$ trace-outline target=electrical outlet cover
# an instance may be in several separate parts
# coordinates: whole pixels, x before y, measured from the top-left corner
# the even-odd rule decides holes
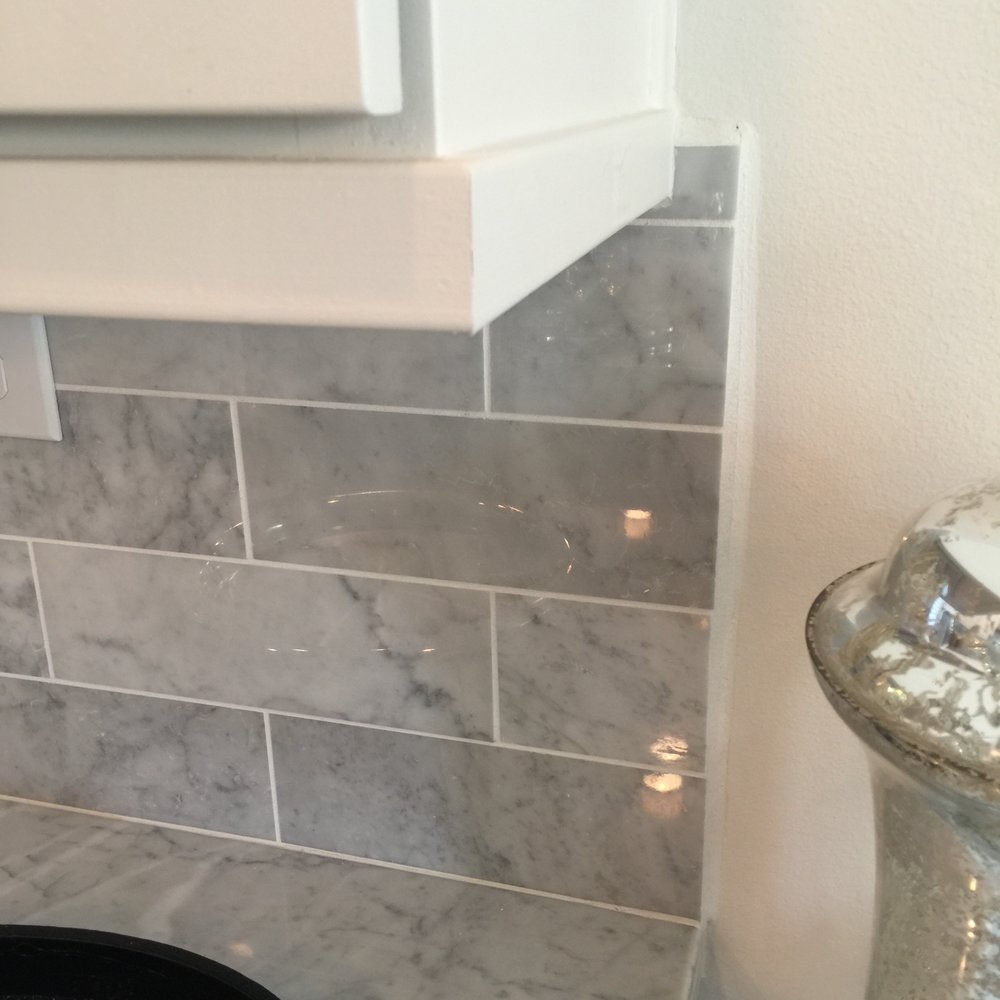
[[[63,440],[44,321],[42,316],[0,314],[0,437],[14,437],[56,441]]]

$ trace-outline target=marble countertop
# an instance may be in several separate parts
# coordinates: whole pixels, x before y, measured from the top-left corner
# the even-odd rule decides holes
[[[269,987],[282,1000],[684,1000],[698,931],[691,926],[596,906],[334,858],[313,853],[9,801],[0,801],[0,923],[26,923],[82,927],[137,935],[187,948],[224,963]]]

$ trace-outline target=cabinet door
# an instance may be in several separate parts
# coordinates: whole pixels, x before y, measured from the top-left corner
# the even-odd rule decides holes
[[[0,0],[0,114],[80,115],[392,114],[402,107],[398,13],[398,0]]]

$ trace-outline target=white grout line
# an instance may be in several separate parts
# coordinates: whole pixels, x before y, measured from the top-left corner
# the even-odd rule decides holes
[[[11,795],[0,794],[0,801],[36,808],[64,812],[162,830],[173,831],[221,840],[235,841],[274,849],[346,862],[498,890],[520,895],[525,895],[596,908],[647,919],[699,928],[702,924],[695,919],[667,914],[540,890],[501,883],[479,878],[326,850],[238,834],[199,828],[30,799]]]
[[[247,480],[244,460],[238,404],[235,400],[230,400],[230,412],[233,436],[238,490],[241,510],[242,526],[247,559],[252,560],[254,556],[247,488]]]
[[[484,410],[488,415],[492,410],[492,364],[491,341],[491,324],[486,324],[482,330],[483,368],[484,390]]]
[[[41,628],[49,678],[55,678],[55,674],[51,646],[47,624],[34,546],[34,542],[28,541],[27,543],[29,558],[39,615],[40,628]]]
[[[315,574],[413,584],[484,593],[497,593],[560,600],[577,603],[631,608],[637,610],[663,611],[706,618],[712,615],[711,609],[628,599],[607,598],[553,591],[536,590],[368,571],[362,570],[291,563],[257,558],[253,559],[142,548],[0,533],[0,540],[16,541],[106,551],[126,554],[151,556],[252,567],[258,569],[290,570]]]
[[[489,597],[490,615],[491,682],[491,691],[493,730],[493,741],[498,744],[502,743],[501,731],[499,676],[498,630],[497,625],[497,601],[495,593],[491,593]]]
[[[282,843],[281,828],[277,794],[275,765],[271,727],[271,716],[269,711],[263,711],[267,758],[268,764],[271,801],[276,842]]]
[[[593,418],[580,418],[565,416],[543,415],[524,415],[501,412],[491,412],[485,416],[490,420],[589,427],[615,428],[667,432],[679,432],[697,434],[721,435],[723,428],[713,425],[705,425],[636,421],[629,421]]]
[[[723,428],[711,425],[693,425],[664,422],[634,421],[534,414],[497,413],[489,409],[490,401],[485,411],[472,411],[390,406],[384,405],[238,396],[159,390],[90,386],[70,384],[57,384],[58,391],[131,396],[137,396],[259,405],[424,416],[436,416],[466,419],[616,428],[720,435]]]
[[[703,781],[704,776],[702,772],[646,763],[587,755],[579,753],[469,737],[463,737],[373,723],[357,721],[285,710],[265,709],[258,706],[97,683],[52,677],[39,677],[0,671],[0,677],[11,677],[43,684],[216,708],[262,715],[267,719],[266,734],[270,732],[269,715],[318,722],[325,724],[485,747],[620,767],[643,772],[667,772]]]
[[[735,228],[735,219],[722,220],[718,219],[704,220],[695,220],[664,218],[639,218],[630,223],[629,227],[689,228],[717,228],[728,229]]]

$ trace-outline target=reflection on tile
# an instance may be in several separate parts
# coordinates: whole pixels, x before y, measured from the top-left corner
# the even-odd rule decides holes
[[[481,336],[433,331],[395,331],[51,317],[47,320],[54,371],[58,381],[67,384],[386,405],[481,410],[483,405]]]
[[[696,931],[691,927],[566,902],[260,846],[0,802],[0,887],[5,921],[83,927],[142,936],[190,949],[233,967],[275,991],[283,1000],[329,1000],[334,997],[380,1000],[652,1000],[682,1000]]]
[[[57,675],[69,679],[469,737],[490,736],[492,729],[489,611],[487,594],[276,569],[41,544],[36,549],[42,588],[47,597],[49,633]]]
[[[62,443],[0,438],[0,532],[125,546],[241,556],[244,552],[229,407],[225,403],[70,392],[58,394],[64,437]]]
[[[732,260],[732,233],[729,229],[627,227],[493,322],[491,338],[493,407],[502,412],[671,423],[722,425]]]
[[[734,218],[737,202],[739,159],[740,149],[736,146],[708,146],[704,147],[679,147],[676,151],[674,193],[669,201],[647,213],[646,217],[703,220],[728,220]]]
[[[262,558],[499,585],[707,607],[712,601],[720,443],[718,435],[423,416],[257,405],[240,407],[256,555]]]
[[[272,726],[282,836],[288,842],[450,872],[578,897],[691,917],[698,913],[703,819],[703,788],[700,780],[542,754],[274,716]]]
[[[0,677],[0,794],[255,836],[273,837],[268,771],[262,716],[254,713]]]
[[[497,610],[501,728],[503,741],[697,771],[704,766],[704,742],[708,617],[585,604],[556,600],[498,595]]]
[[[39,612],[27,544],[0,540],[0,672],[40,676],[48,672]]]

